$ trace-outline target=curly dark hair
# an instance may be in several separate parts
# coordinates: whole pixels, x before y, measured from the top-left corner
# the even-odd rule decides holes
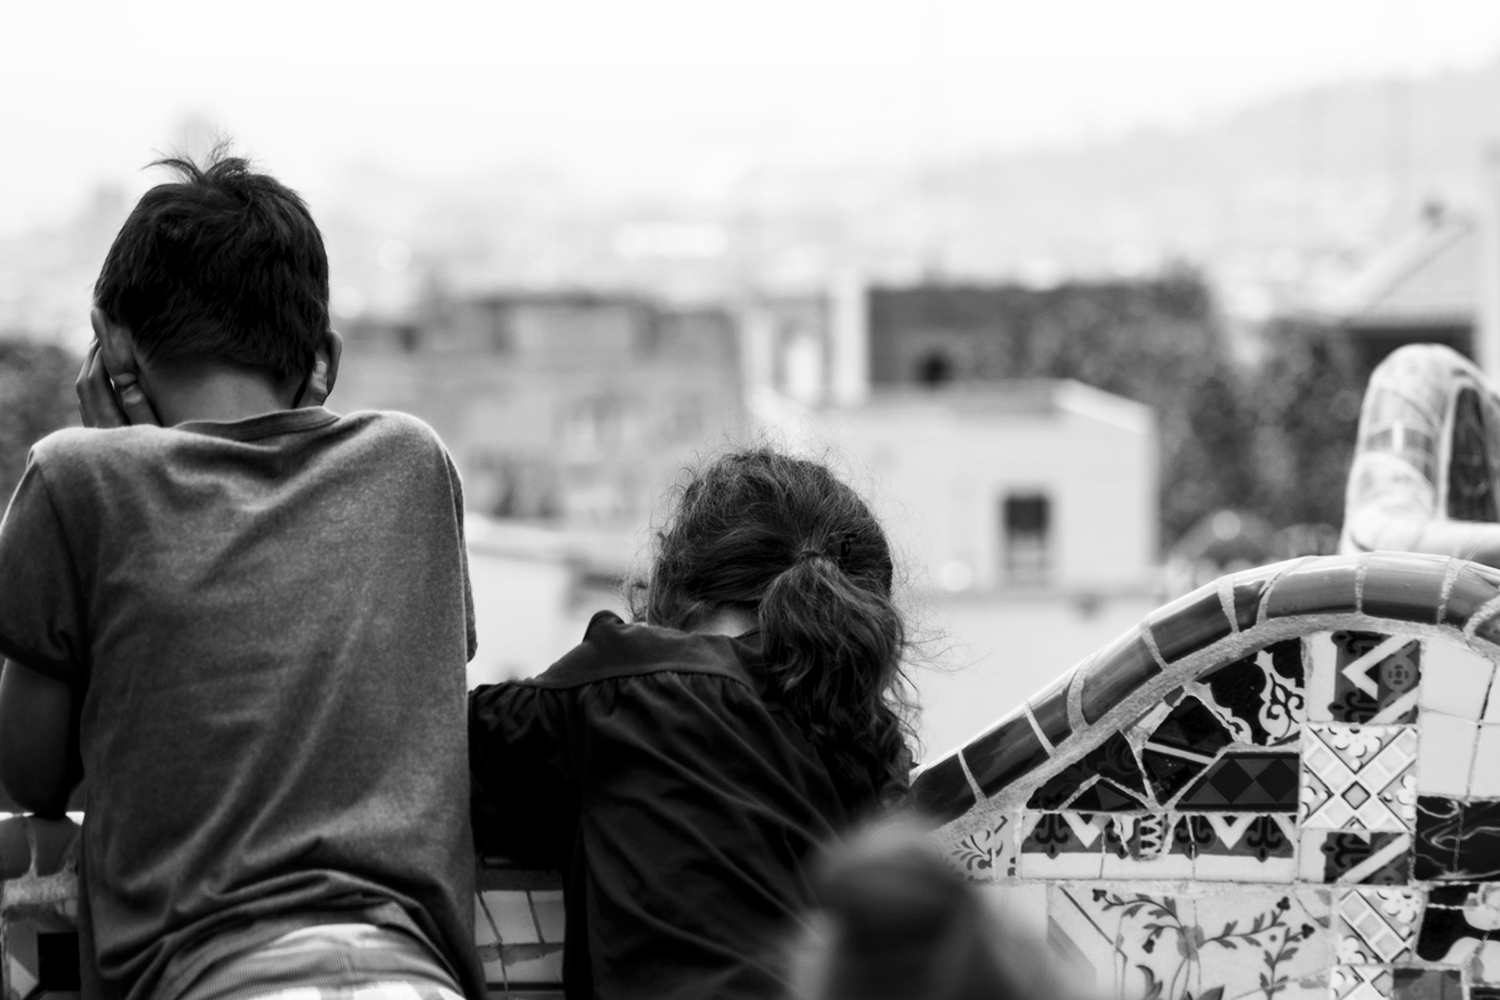
[[[722,455],[690,475],[677,493],[675,508],[655,536],[649,575],[627,585],[627,598],[636,621],[690,631],[724,608],[740,609],[758,618],[767,668],[767,700],[780,705],[818,753],[851,817],[894,799],[906,790],[911,759],[909,708],[901,662],[907,639],[902,617],[892,600],[893,560],[885,532],[866,503],[824,465],[759,447]]]

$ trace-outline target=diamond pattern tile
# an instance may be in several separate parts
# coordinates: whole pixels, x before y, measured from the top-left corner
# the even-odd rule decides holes
[[[1304,730],[1300,819],[1305,829],[1409,830],[1415,821],[1417,733],[1412,726],[1358,726],[1331,724],[1311,724]]]
[[[1422,904],[1420,892],[1405,888],[1359,888],[1339,891],[1335,896],[1334,911],[1338,920],[1339,937],[1336,960],[1343,964],[1372,964],[1396,962],[1410,958]]]

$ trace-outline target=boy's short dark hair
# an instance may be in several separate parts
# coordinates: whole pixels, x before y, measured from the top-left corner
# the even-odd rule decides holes
[[[300,196],[269,175],[252,171],[246,160],[213,153],[206,168],[182,157],[156,161],[180,174],[180,182],[157,185],[144,194],[123,225],[107,255],[94,289],[94,303],[114,322],[128,326],[138,347],[151,361],[194,360],[225,362],[268,369],[280,379],[309,372],[321,337],[328,328],[329,270],[322,236]]]

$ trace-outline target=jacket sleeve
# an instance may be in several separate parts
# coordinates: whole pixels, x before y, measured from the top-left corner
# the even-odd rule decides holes
[[[570,762],[572,691],[536,687],[520,681],[481,686],[469,694],[469,750],[473,788],[473,817],[476,845],[481,855],[500,855],[520,865],[559,869],[565,868],[574,844],[579,814],[579,789]]]

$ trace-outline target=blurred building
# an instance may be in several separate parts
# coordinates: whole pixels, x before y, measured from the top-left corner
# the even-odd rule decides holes
[[[991,721],[997,706],[1015,706],[1086,655],[1130,627],[1158,602],[1156,419],[1147,406],[1068,380],[1015,378],[1015,370],[976,361],[1005,337],[985,322],[944,328],[891,321],[890,293],[843,282],[826,295],[759,300],[748,306],[743,323],[749,392],[758,421],[815,458],[829,457],[874,503],[895,545],[915,646],[910,671],[922,711],[921,735],[929,753],[956,745]]]
[[[1478,357],[1483,289],[1483,231],[1476,217],[1452,212],[1435,203],[1427,206],[1415,226],[1372,254],[1367,263],[1324,301],[1318,316],[1323,323],[1350,333],[1364,378],[1393,350],[1410,343],[1435,343],[1445,345],[1473,360]]]
[[[431,302],[411,321],[364,324],[347,329],[345,353],[333,402],[340,409],[383,408],[411,412],[433,425],[459,464],[470,509],[493,517],[631,531],[649,515],[652,503],[694,453],[742,430],[745,416],[739,347],[731,314],[718,308],[675,309],[632,296],[550,293],[487,296]]]

